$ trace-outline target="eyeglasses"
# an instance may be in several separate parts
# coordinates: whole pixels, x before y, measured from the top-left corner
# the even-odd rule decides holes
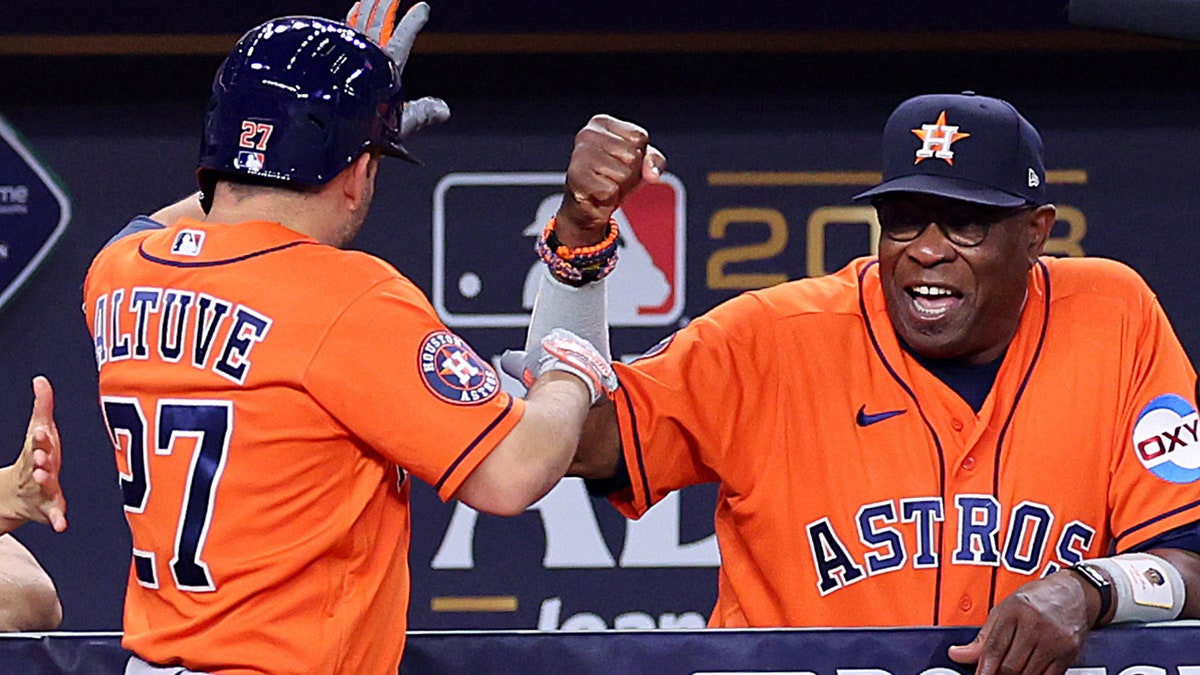
[[[969,247],[979,246],[986,237],[991,226],[1023,212],[1035,209],[1037,205],[1027,204],[1007,209],[960,202],[952,203],[939,210],[923,207],[913,202],[891,199],[881,200],[874,202],[883,236],[898,242],[909,242],[920,236],[930,223],[936,223],[947,239],[958,246]]]

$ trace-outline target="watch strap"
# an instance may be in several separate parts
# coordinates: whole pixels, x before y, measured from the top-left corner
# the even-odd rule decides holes
[[[1102,574],[1098,568],[1084,561],[1070,566],[1067,568],[1081,577],[1090,585],[1098,590],[1100,597],[1100,609],[1092,627],[1096,627],[1107,614],[1113,603],[1113,587],[1111,582]]]

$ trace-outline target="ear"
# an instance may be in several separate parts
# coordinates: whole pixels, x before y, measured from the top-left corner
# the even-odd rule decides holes
[[[369,152],[363,152],[343,172],[342,191],[350,211],[357,211],[366,206],[372,193],[378,165],[378,158]]]
[[[1050,204],[1037,207],[1030,221],[1029,229],[1030,235],[1028,254],[1028,261],[1030,265],[1034,264],[1039,256],[1044,253],[1045,246],[1057,218],[1056,208]]]

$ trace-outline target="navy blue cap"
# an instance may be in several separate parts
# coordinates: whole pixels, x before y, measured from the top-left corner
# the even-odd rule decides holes
[[[895,109],[885,125],[882,144],[883,158],[883,180],[879,185],[855,196],[859,200],[895,192],[915,192],[1002,207],[1013,207],[1028,203],[1047,204],[1042,142],[1038,131],[1007,101],[965,92],[953,95],[923,95],[906,100]]]

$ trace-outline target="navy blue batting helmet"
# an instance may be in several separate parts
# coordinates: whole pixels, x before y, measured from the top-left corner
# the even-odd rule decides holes
[[[400,142],[400,118],[404,101],[400,73],[391,58],[368,37],[341,23],[317,17],[297,16],[273,19],[244,34],[217,72],[206,114],[198,173],[201,190],[209,200],[219,172],[305,186],[325,184],[367,149],[415,161]]]

